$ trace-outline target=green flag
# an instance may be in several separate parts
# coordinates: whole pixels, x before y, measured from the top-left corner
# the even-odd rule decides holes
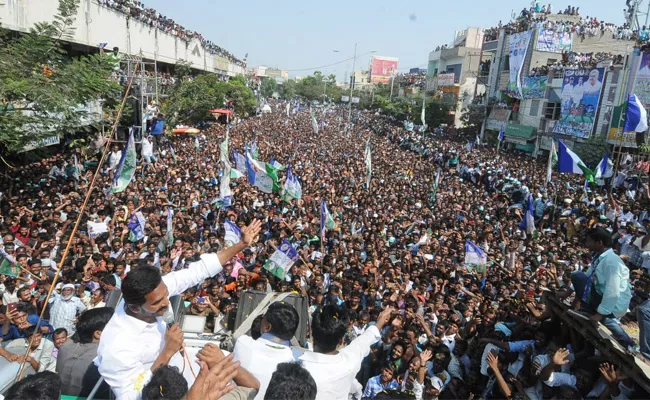
[[[134,176],[136,168],[136,161],[137,157],[133,132],[133,128],[131,128],[125,147],[122,153],[121,158],[115,170],[114,178],[111,186],[110,193],[120,193],[126,188]]]

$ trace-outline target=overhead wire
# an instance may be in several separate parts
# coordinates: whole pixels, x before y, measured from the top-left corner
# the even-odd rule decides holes
[[[104,146],[101,157],[99,161],[88,188],[80,210],[63,252],[61,256],[61,260],[59,268],[62,268],[77,231],[94,188],[96,181],[109,150],[114,137],[116,137],[117,127],[127,100],[129,92],[131,88],[134,76],[136,75],[140,63],[136,61],[133,73],[130,77],[119,109],[118,109],[114,124],[113,124],[110,135]],[[61,274],[60,270],[54,276],[47,294],[44,300],[44,306],[40,313],[35,328],[39,329],[46,309],[55,287],[58,279]],[[25,371],[25,367],[27,360],[26,355],[22,360],[16,381],[21,380]],[[31,335],[27,352],[33,346],[35,335]]]

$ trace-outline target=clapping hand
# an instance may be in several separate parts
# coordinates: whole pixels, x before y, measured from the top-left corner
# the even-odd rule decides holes
[[[242,232],[242,239],[244,243],[248,246],[252,245],[256,240],[259,234],[261,227],[261,223],[259,219],[254,219]]]
[[[194,383],[188,392],[185,398],[187,400],[217,400],[234,389],[234,385],[229,382],[236,376],[240,363],[231,361],[235,355],[231,354],[217,363],[210,369],[205,362],[201,362],[201,370]]]

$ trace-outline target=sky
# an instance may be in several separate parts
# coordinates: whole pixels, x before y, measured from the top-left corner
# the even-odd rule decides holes
[[[413,67],[426,68],[429,54],[436,46],[451,43],[455,31],[473,27],[491,28],[501,20],[505,25],[513,12],[519,13],[524,7],[530,7],[530,1],[512,0],[481,1],[477,0],[413,0],[404,2],[383,0],[333,0],[325,1],[303,0],[276,0],[220,1],[198,0],[185,1],[171,0],[144,0],[145,4],[187,28],[196,31],[239,58],[248,53],[248,67],[263,65],[288,70],[291,77],[311,75],[316,69],[327,74],[335,73],[339,81],[351,73],[355,42],[357,46],[356,70],[368,68],[372,50],[376,56],[399,57],[399,72],[406,72]],[[580,8],[580,14],[620,25],[624,23],[625,0],[573,0],[552,3],[554,13],[570,4]]]

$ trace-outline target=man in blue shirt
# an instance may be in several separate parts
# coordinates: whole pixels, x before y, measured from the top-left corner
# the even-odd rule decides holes
[[[381,374],[371,378],[367,383],[365,389],[363,393],[363,398],[368,398],[373,399],[377,394],[383,390],[390,389],[398,389],[398,382],[394,379],[394,375],[395,371],[391,366],[384,366]]]
[[[153,137],[157,149],[160,145],[160,142],[164,128],[165,119],[163,114],[159,113],[152,121],[151,124],[150,133]]]
[[[571,278],[576,294],[576,303],[580,309],[590,314],[590,318],[594,321],[600,321],[611,331],[614,337],[625,346],[634,346],[634,342],[621,327],[617,319],[623,316],[627,311],[631,298],[629,270],[622,260],[612,249],[612,234],[604,228],[594,228],[587,233],[585,243],[586,247],[594,253],[594,257],[586,273],[581,271],[574,272]]]

